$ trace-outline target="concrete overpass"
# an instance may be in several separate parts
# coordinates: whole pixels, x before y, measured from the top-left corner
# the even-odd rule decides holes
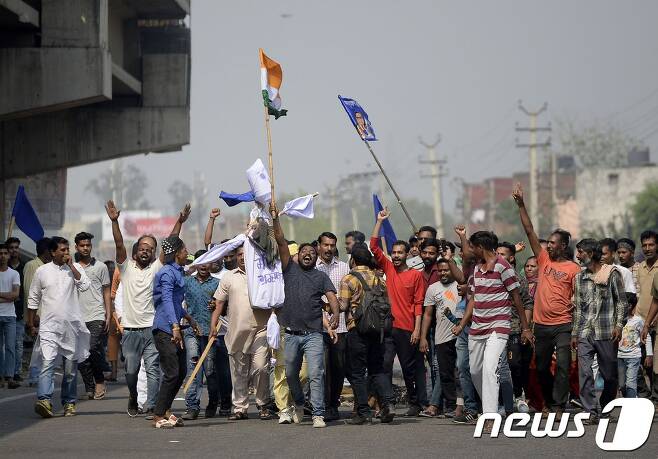
[[[50,171],[141,153],[177,151],[189,143],[190,58],[190,31],[184,20],[190,13],[190,0],[0,0],[0,182],[3,195],[10,180]],[[7,228],[5,204],[12,196],[0,196],[0,234]]]

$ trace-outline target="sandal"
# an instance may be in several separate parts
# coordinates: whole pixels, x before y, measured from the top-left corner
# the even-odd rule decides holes
[[[106,394],[106,389],[103,389],[103,390],[99,392],[97,390],[94,394],[93,399],[96,400],[100,400],[104,398]]]
[[[168,419],[168,420],[173,426],[178,427],[183,427],[184,425],[183,419],[171,414]]]
[[[265,408],[259,411],[259,419],[262,420],[269,420],[273,419],[272,413],[267,409]]]
[[[432,411],[429,407],[419,413],[419,416],[422,417],[432,418],[437,417],[438,413],[437,411],[433,410]]]
[[[157,429],[170,429],[174,428],[174,425],[167,419],[163,419],[165,418],[159,420],[154,423],[154,427]]]
[[[248,419],[248,417],[247,413],[237,411],[228,417],[228,420],[233,421],[244,420]]]

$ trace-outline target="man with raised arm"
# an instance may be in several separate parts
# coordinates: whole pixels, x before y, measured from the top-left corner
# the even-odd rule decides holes
[[[538,280],[533,313],[534,333],[536,340],[535,353],[538,376],[542,384],[542,391],[546,406],[544,411],[551,410],[561,414],[566,406],[569,394],[569,369],[571,360],[570,339],[571,341],[574,282],[574,278],[580,271],[580,267],[568,258],[568,249],[571,236],[569,232],[557,228],[549,237],[546,250],[543,248],[533,226],[525,206],[522,187],[518,183],[513,192],[513,197],[519,209],[521,221],[538,264]],[[551,372],[552,355],[555,350],[557,358],[557,367],[554,378]]]
[[[385,369],[391,379],[394,358],[397,354],[401,366],[409,399],[409,408],[405,416],[416,417],[428,403],[426,389],[424,360],[423,355],[418,349],[421,333],[421,321],[426,287],[423,276],[420,271],[407,267],[406,260],[410,245],[405,241],[398,240],[393,244],[390,261],[384,254],[379,244],[379,232],[383,221],[389,218],[390,212],[386,209],[379,212],[376,223],[371,236],[370,248],[378,265],[386,274],[387,292],[389,297],[393,319],[393,325],[391,336],[385,337],[386,346],[385,357]]]
[[[142,235],[137,241],[137,252],[135,258],[129,260],[118,221],[120,211],[110,199],[105,207],[111,222],[116,251],[116,262],[121,274],[121,282],[123,290],[123,313],[120,320],[120,324],[124,331],[121,345],[125,363],[126,381],[130,392],[127,411],[130,417],[136,417],[138,413],[137,392],[137,381],[142,358],[146,367],[147,376],[148,394],[144,410],[149,421],[152,417],[159,387],[160,373],[158,361],[158,354],[153,338],[152,329],[155,311],[153,293],[155,275],[163,266],[163,252],[157,260],[154,255],[158,243],[153,235]],[[191,205],[187,204],[180,213],[171,235],[178,236],[183,223],[188,219]]]
[[[293,262],[281,227],[277,207],[272,203],[270,210],[273,219],[274,233],[278,247],[285,285],[285,300],[277,317],[285,332],[285,346],[286,378],[296,406],[292,410],[292,421],[299,424],[303,415],[304,395],[299,376],[304,356],[307,360],[313,423],[313,427],[320,428],[325,427],[324,416],[325,405],[324,392],[324,343],[322,334],[323,326],[323,313],[324,303],[321,297],[326,296],[331,312],[329,319],[332,339],[336,340],[334,331],[338,326],[339,316],[339,305],[335,287],[327,274],[316,269],[317,251],[313,245],[306,243],[299,246],[299,263]]]

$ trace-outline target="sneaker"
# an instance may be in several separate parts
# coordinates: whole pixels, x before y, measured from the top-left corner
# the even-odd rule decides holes
[[[66,417],[70,417],[75,415],[76,413],[76,408],[75,404],[71,403],[68,403],[64,404],[64,416]]]
[[[10,389],[15,389],[21,387],[21,384],[18,382],[12,379],[11,379],[7,381],[7,388]]]
[[[418,417],[421,411],[420,407],[416,405],[411,405],[413,406],[410,406],[406,413],[405,412],[404,417]]]
[[[380,410],[379,417],[381,421],[381,423],[391,423],[395,417],[395,413],[391,412],[390,407],[386,406]]]
[[[347,421],[348,424],[353,425],[362,425],[368,422],[368,418],[365,417],[357,414]]]
[[[138,406],[137,401],[129,397],[127,412],[130,417],[137,417],[139,413],[140,415],[140,410]]]
[[[453,422],[459,424],[464,424],[475,425],[477,422],[478,415],[469,411],[465,410],[463,414],[460,416],[456,416],[453,418]]]
[[[279,419],[278,423],[281,424],[291,424],[293,421],[292,417],[290,413],[289,409],[284,409],[279,412]]]
[[[339,420],[340,418],[339,412],[337,408],[328,408],[325,413],[324,420],[327,422]]]
[[[300,424],[302,422],[304,415],[304,408],[301,406],[297,406],[295,407],[291,407],[292,413],[291,417],[293,422],[296,424]]]
[[[314,416],[312,417],[313,423],[313,427],[316,428],[322,428],[326,427],[326,424],[322,416]]]
[[[205,417],[208,418],[213,418],[216,416],[217,412],[217,407],[218,406],[209,404],[206,408],[205,411]]]
[[[144,411],[145,420],[152,421],[154,418],[154,411],[153,407],[148,409]]]
[[[517,412],[522,413],[528,413],[529,411],[529,407],[525,400],[523,398],[519,397],[518,399],[517,397],[516,404],[515,402]]]
[[[35,405],[35,412],[43,418],[53,418],[52,403],[48,400],[38,400]]]
[[[196,420],[199,414],[199,410],[197,409],[187,409],[183,416],[182,417],[183,420]]]

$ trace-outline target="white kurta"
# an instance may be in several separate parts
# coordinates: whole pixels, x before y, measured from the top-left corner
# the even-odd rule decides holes
[[[51,262],[38,268],[35,274],[30,288],[28,300],[28,308],[35,310],[40,309],[39,344],[43,360],[51,360],[59,356],[78,362],[84,361],[89,356],[89,344],[90,334],[83,320],[77,292],[86,291],[90,286],[90,282],[82,267],[76,263],[76,268],[81,274],[80,280],[75,280],[73,273],[67,264],[59,266]]]

